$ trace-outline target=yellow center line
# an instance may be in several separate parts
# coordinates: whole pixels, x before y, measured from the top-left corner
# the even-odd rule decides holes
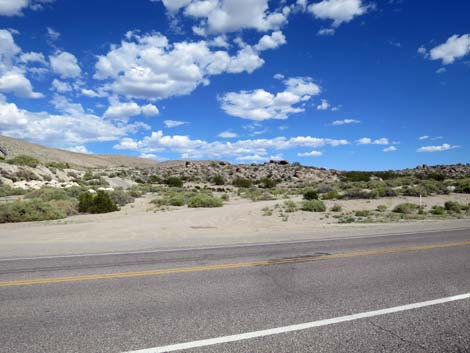
[[[402,253],[435,249],[441,249],[453,247],[470,246],[470,241],[463,242],[455,242],[405,247],[385,248],[354,252],[315,256],[267,260],[222,264],[175,268],[128,272],[123,272],[103,274],[82,275],[63,277],[33,279],[17,280],[0,282],[0,287],[5,287],[29,285],[59,283],[98,280],[103,279],[115,279],[137,277],[152,276],[185,273],[245,268],[245,267],[266,266],[299,263],[348,258],[361,257],[373,255]]]

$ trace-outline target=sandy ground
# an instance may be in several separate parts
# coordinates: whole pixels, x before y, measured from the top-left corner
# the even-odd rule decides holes
[[[149,212],[151,196],[137,199],[135,203],[124,207],[118,212],[100,215],[80,215],[57,221],[10,224],[0,225],[0,258],[19,256],[36,256],[91,252],[124,251],[199,246],[206,246],[255,242],[283,241],[369,234],[377,234],[423,230],[470,227],[470,219],[436,221],[432,220],[381,224],[331,224],[332,218],[326,218],[324,213],[297,212],[289,214],[289,221],[284,221],[275,213],[271,216],[262,216],[262,209],[267,206],[272,207],[277,203],[282,204],[283,200],[256,202],[240,199],[232,200],[221,208],[203,209],[174,208],[168,211]],[[342,205],[343,211],[356,210],[374,210],[379,205],[386,205],[391,209],[397,204],[405,202],[419,203],[419,198],[411,197],[398,197],[373,200],[359,200],[329,201],[325,202],[328,208],[335,204]],[[470,203],[470,195],[454,194],[423,198],[423,204],[430,208],[434,205],[443,205],[446,200],[454,200],[465,204]]]

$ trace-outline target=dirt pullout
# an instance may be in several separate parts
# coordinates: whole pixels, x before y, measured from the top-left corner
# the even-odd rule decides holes
[[[285,221],[277,215],[263,216],[262,208],[273,207],[278,203],[282,204],[283,200],[256,202],[238,199],[231,201],[222,208],[200,209],[179,208],[167,211],[151,211],[150,197],[137,199],[134,204],[125,206],[120,212],[98,215],[80,215],[58,221],[11,224],[0,225],[0,257],[23,256],[35,256],[68,253],[127,251],[148,249],[217,245],[252,242],[281,241],[343,236],[353,236],[361,234],[374,234],[431,230],[461,227],[470,227],[470,219],[452,220],[434,220],[379,224],[331,224],[331,218],[327,218],[324,213],[297,212],[289,214],[289,219]],[[335,204],[340,204],[344,210],[373,210],[379,205],[385,204],[391,209],[397,204],[405,202],[419,203],[419,198],[411,197],[398,197],[373,200],[326,201],[328,209]],[[429,208],[435,205],[442,205],[445,201],[454,200],[466,204],[470,202],[470,195],[456,194],[424,198],[423,203]]]

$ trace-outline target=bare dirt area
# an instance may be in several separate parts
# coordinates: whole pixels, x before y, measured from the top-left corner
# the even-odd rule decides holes
[[[149,195],[138,199],[132,204],[126,205],[118,212],[95,215],[81,215],[69,217],[63,220],[40,222],[5,224],[0,225],[0,257],[29,256],[36,256],[77,253],[125,251],[152,249],[185,247],[296,240],[404,232],[470,227],[470,220],[467,216],[460,219],[409,220],[390,223],[366,223],[338,224],[333,217],[334,213],[329,211],[320,213],[299,211],[288,214],[287,219],[275,212],[271,215],[265,215],[265,208],[275,209],[283,206],[283,200],[253,202],[248,200],[235,198],[219,208],[202,208],[172,207],[164,211],[157,211],[150,202],[153,197]],[[355,200],[325,201],[328,211],[335,205],[340,205],[344,212],[363,210],[374,210],[380,205],[385,205],[390,209],[403,202],[419,203],[419,197],[393,197],[370,200]],[[470,203],[470,194],[454,194],[422,198],[423,205],[430,209],[433,205],[441,205],[450,200],[465,204]]]

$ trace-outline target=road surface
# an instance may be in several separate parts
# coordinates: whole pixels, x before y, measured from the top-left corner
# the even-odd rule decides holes
[[[207,353],[212,352],[283,352],[470,352],[470,229],[449,231],[331,240],[321,240],[165,251],[28,258],[0,258],[0,353],[131,352],[148,353],[173,351]]]

